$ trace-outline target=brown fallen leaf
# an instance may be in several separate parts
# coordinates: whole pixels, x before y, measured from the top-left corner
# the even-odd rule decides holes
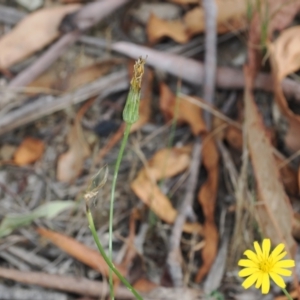
[[[196,276],[196,282],[200,282],[209,271],[214,261],[217,254],[218,245],[218,241],[219,237],[217,228],[214,217],[215,211],[217,194],[218,190],[219,166],[219,154],[213,138],[209,135],[206,135],[203,140],[202,153],[201,153],[204,166],[207,172],[207,178],[205,182],[201,187],[198,193],[198,200],[202,208],[205,219],[203,227],[204,236],[205,240],[205,244],[203,249],[201,253],[202,257],[203,263],[198,272]]]
[[[280,174],[280,178],[283,184],[288,195],[296,196],[298,194],[299,186],[297,178],[297,171],[293,169],[290,165],[285,163],[286,159],[285,158],[278,155],[274,155],[275,161],[276,161],[276,165],[278,169]]]
[[[229,144],[231,146],[235,149],[241,151],[243,146],[243,138],[241,130],[240,130],[235,127],[231,125],[230,125],[226,128],[225,133],[225,139]]]
[[[164,20],[159,18],[153,14],[148,20],[147,29],[148,40],[152,45],[164,37],[169,37],[179,43],[186,43],[190,38],[196,34],[203,33],[205,28],[204,11],[202,7],[197,6],[186,13],[182,19],[172,20]],[[239,30],[245,28],[247,24],[247,20],[246,16],[247,12],[247,2],[238,0],[217,0],[216,3],[218,8],[217,25],[217,30],[219,34]],[[181,4],[188,4],[199,3],[199,1],[187,0],[172,0],[173,2]]]
[[[288,253],[290,257],[294,257],[295,251],[295,242],[292,236],[292,222],[293,218],[292,209],[288,198],[284,190],[276,164],[272,149],[270,140],[265,129],[262,118],[255,103],[253,95],[251,91],[253,76],[250,69],[246,67],[245,72],[246,83],[245,102],[245,118],[247,137],[247,142],[252,164],[257,186],[258,200],[258,205],[256,206],[257,218],[264,236],[269,237],[274,245],[284,242],[287,248]]]
[[[217,30],[219,34],[239,30],[245,28],[247,24],[246,21],[247,6],[247,2],[243,1],[235,0],[218,0],[216,2],[218,11],[217,20]],[[186,27],[188,36],[190,37],[196,34],[203,33],[205,28],[204,15],[204,11],[202,7],[197,7],[187,12],[184,16],[183,20]]]
[[[84,85],[93,81],[106,74],[116,63],[114,60],[105,61],[92,64],[83,68],[81,68],[70,74],[64,79],[58,78],[57,69],[51,69],[29,84],[27,87],[30,87],[42,89],[50,89],[62,92],[70,92]]]
[[[164,221],[171,224],[174,222],[177,215],[177,211],[172,205],[170,201],[160,190],[156,182],[164,178],[168,178],[174,176],[187,169],[189,165],[191,148],[189,145],[181,148],[161,149],[149,160],[147,164],[138,174],[135,180],[131,183],[131,187],[136,196],[143,201],[146,205],[150,207],[157,216]],[[184,227],[184,231],[189,232],[201,232],[201,225],[197,223],[186,223]]]
[[[72,5],[67,5],[41,9],[28,15],[23,19],[8,33],[0,39],[0,68],[5,69],[22,60],[30,55],[46,46],[59,36],[58,26],[65,15],[79,9],[80,5],[74,4]]]
[[[300,149],[300,140],[299,136],[300,126],[300,116],[295,114],[289,107],[281,86],[282,80],[288,75],[294,72],[300,68],[300,40],[299,36],[300,32],[300,26],[295,26],[283,31],[275,42],[269,45],[269,49],[271,54],[271,58],[272,72],[274,80],[274,89],[275,99],[282,113],[288,124],[288,129],[284,137],[285,145],[292,151],[296,151]]]
[[[15,153],[14,154],[14,163],[21,166],[24,165],[30,164],[40,159],[44,152],[44,150],[45,146],[43,141],[34,138],[28,137],[29,138],[25,138],[18,148],[17,148]]]
[[[86,265],[96,270],[108,278],[109,272],[109,268],[102,256],[99,253],[99,252],[88,247],[72,238],[62,234],[43,228],[37,228],[37,232],[42,236],[48,239],[58,247],[70,255]],[[118,265],[114,265],[119,271],[122,275],[126,274],[126,270]],[[115,280],[117,278],[115,274],[114,276]]]
[[[176,116],[178,124],[189,124],[191,130],[194,135],[198,135],[206,132],[206,128],[204,120],[202,118],[202,111],[200,107],[194,104],[187,100],[183,97],[180,97],[176,100],[176,97],[165,83],[162,82],[160,85],[160,109],[164,116],[167,121],[172,120]],[[178,102],[178,106],[176,109],[176,101]],[[202,99],[196,98],[200,101]]]
[[[148,39],[151,44],[155,44],[156,43],[160,40],[165,37],[169,37],[173,39],[175,41],[179,43],[186,43],[189,39],[189,37],[186,31],[186,27],[182,21],[183,20],[163,20],[157,17],[153,14],[151,14],[148,20],[147,27],[147,33]]]
[[[80,121],[83,115],[90,105],[94,102],[95,98],[93,98],[80,109],[74,121],[73,125],[70,129],[68,137],[68,143],[69,147],[68,151],[60,155],[58,159],[57,168],[57,179],[60,181],[70,183],[78,177],[82,171],[85,159],[90,155],[90,150],[88,144],[85,139],[81,126]]]
[[[158,287],[158,285],[152,282],[145,278],[140,278],[134,283],[133,287],[137,290],[143,293],[147,293]]]
[[[256,2],[252,3],[252,14],[250,23],[249,27],[248,48],[248,59],[249,65],[256,68],[256,73],[261,68],[263,57],[262,51],[266,46],[268,42],[273,40],[273,36],[275,31],[280,31],[287,27],[291,23],[298,12],[300,8],[300,0],[287,1],[285,0],[267,0],[260,3]],[[276,85],[278,83],[273,83]]]

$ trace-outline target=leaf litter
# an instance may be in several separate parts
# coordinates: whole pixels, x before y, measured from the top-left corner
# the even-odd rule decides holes
[[[226,65],[217,70],[217,86],[222,88],[216,92],[215,106],[211,107],[200,96],[198,86],[203,82],[204,69],[198,55],[202,52],[191,45],[205,31],[203,6],[192,0],[170,0],[170,11],[159,12],[150,2],[144,16],[131,8],[115,13],[133,15],[134,19],[127,18],[116,33],[115,27],[121,25],[108,19],[110,30],[96,27],[90,33],[99,42],[99,36],[106,36],[105,49],[98,48],[82,40],[70,48],[89,63],[68,65],[65,59],[70,52],[66,49],[60,69],[56,64],[29,85],[28,91],[13,109],[17,111],[36,101],[52,101],[47,92],[76,95],[76,89],[124,68],[123,61],[116,59],[117,54],[109,51],[108,40],[112,38],[111,49],[131,58],[148,55],[148,64],[143,81],[139,121],[133,126],[119,177],[116,202],[117,208],[113,241],[117,268],[146,296],[156,292],[154,299],[160,299],[165,292],[174,300],[178,295],[172,287],[162,291],[161,284],[171,284],[164,269],[170,229],[176,218],[186,182],[187,171],[192,164],[191,149],[195,137],[200,135],[202,139],[201,158],[202,162],[196,194],[180,242],[183,261],[181,268],[189,282],[192,298],[202,293],[195,288],[195,283],[204,282],[219,251],[219,236],[223,233],[221,212],[238,211],[238,185],[229,182],[223,174],[224,162],[220,159],[215,137],[222,141],[236,168],[240,172],[245,149],[250,152],[251,166],[246,172],[248,181],[241,177],[248,192],[245,202],[254,199],[254,203],[243,203],[241,216],[248,216],[242,214],[253,204],[257,221],[244,233],[250,241],[253,233],[257,240],[261,233],[271,238],[273,243],[285,242],[292,257],[295,253],[295,238],[299,239],[299,164],[297,150],[299,150],[296,77],[290,75],[299,71],[298,20],[294,18],[300,7],[299,2],[267,1],[259,8],[257,2],[229,0],[216,2],[218,7],[217,29],[220,39],[223,34],[239,32],[239,38],[232,37],[225,43],[227,50],[219,49],[227,58]],[[0,249],[8,247],[14,237],[26,239],[26,244],[18,245],[29,251],[39,251],[53,261],[58,257],[69,257],[70,266],[64,267],[64,259],[52,265],[53,273],[72,274],[96,283],[100,275],[107,277],[108,269],[103,259],[93,246],[81,206],[82,193],[86,188],[91,177],[107,164],[105,180],[90,193],[93,200],[91,206],[100,238],[105,242],[107,238],[107,217],[112,171],[119,142],[125,130],[120,119],[125,87],[118,93],[113,93],[113,88],[108,88],[103,97],[86,97],[87,102],[80,108],[70,102],[70,108],[42,118],[5,135],[0,150],[11,146],[15,154],[3,155],[0,172],[0,195],[3,199],[0,228]],[[46,7],[28,15],[0,39],[0,66],[8,82],[7,67],[17,73],[31,61],[25,59],[43,50],[63,34],[58,29],[64,17],[64,28],[74,29],[72,15],[67,15],[78,10],[80,5],[69,5]],[[234,49],[240,48],[247,26],[249,30],[248,47],[249,64],[255,71],[251,75],[230,67],[234,59]],[[246,90],[244,111],[241,115],[237,107],[231,107],[226,117],[219,112],[227,101],[227,91],[235,88]],[[107,137],[93,134],[94,126],[103,120],[114,120],[120,128]],[[275,101],[286,126],[281,132],[268,117]],[[203,117],[205,110],[211,111],[217,120],[213,130],[208,133]],[[182,79],[182,92],[173,93],[176,79],[166,73]],[[262,90],[254,93],[248,78],[257,74],[257,80],[253,83]],[[192,59],[184,58],[185,52],[190,46],[197,55]],[[226,277],[219,290],[227,296]],[[20,274],[14,273],[10,279],[23,282]],[[133,39],[147,42],[148,47],[135,44]],[[22,39],[24,31],[37,33]],[[12,264],[11,258],[4,258],[5,267]],[[242,93],[237,91],[238,101],[241,108]],[[261,97],[269,101],[265,107],[260,103]],[[95,296],[77,288],[76,293]],[[156,216],[155,222],[149,221],[152,213]],[[45,248],[45,239],[52,242]],[[79,202],[67,201],[62,199],[73,199]],[[168,54],[173,50],[180,54]],[[126,35],[129,41],[122,41]],[[268,96],[264,91],[274,93]]]

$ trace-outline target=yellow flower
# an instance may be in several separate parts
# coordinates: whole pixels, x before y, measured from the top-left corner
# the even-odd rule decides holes
[[[270,239],[264,239],[262,245],[262,250],[258,242],[254,242],[255,252],[247,249],[244,253],[248,259],[243,259],[239,260],[238,265],[244,267],[246,267],[239,272],[239,277],[247,277],[243,282],[242,286],[246,289],[255,284],[255,286],[257,289],[261,288],[262,294],[268,294],[270,287],[270,277],[279,287],[284,288],[287,286],[281,276],[291,276],[292,271],[283,268],[290,268],[295,266],[294,260],[288,259],[282,260],[288,252],[285,251],[283,252],[285,246],[281,243],[270,253],[271,244]]]

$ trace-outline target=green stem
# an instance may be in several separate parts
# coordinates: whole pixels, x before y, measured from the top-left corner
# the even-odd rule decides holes
[[[138,300],[143,300],[143,299],[139,294],[131,285],[122,275],[116,268],[112,262],[106,254],[99,240],[95,227],[92,215],[88,207],[86,212],[88,221],[89,223],[89,227],[93,236],[95,242],[99,250],[99,251],[109,267],[109,270],[113,271],[116,275],[121,281],[132,293]],[[111,297],[115,297],[112,294]]]
[[[292,296],[289,294],[285,288],[282,288],[282,290],[286,296],[288,300],[293,300]]]
[[[110,205],[109,222],[109,257],[112,262],[112,245],[113,225],[114,202],[115,196],[115,192],[117,179],[120,165],[123,155],[124,150],[127,142],[130,131],[131,125],[133,124],[129,123],[126,123],[124,134],[119,152],[115,166],[113,179],[111,193]],[[111,300],[115,299],[114,298],[113,291],[113,286],[112,271],[110,268],[109,273],[109,281],[111,293]]]

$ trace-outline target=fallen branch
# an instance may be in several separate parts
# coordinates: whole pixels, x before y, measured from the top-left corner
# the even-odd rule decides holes
[[[109,289],[107,283],[103,282],[89,280],[85,278],[75,278],[68,276],[56,275],[51,275],[46,273],[38,272],[26,272],[10,269],[0,267],[0,277],[3,278],[12,280],[30,285],[36,285],[51,289],[54,289],[77,294],[86,296],[97,297],[104,296],[108,296]],[[120,299],[132,299],[132,295],[126,288],[122,287],[118,287],[115,292],[116,297]]]
[[[147,65],[164,71],[185,81],[198,86],[203,84],[204,74],[204,67],[203,63],[177,55],[160,51],[146,47],[127,42],[118,42],[111,45],[111,49],[115,51],[135,59],[141,56],[143,57],[147,56]],[[243,89],[245,85],[244,75],[242,70],[228,67],[218,67],[216,75],[216,87],[223,89]],[[255,81],[254,88],[268,92],[273,92],[273,81],[271,75],[264,73],[259,73]],[[300,101],[300,84],[290,79],[286,78],[282,83],[283,90],[287,97],[292,97]],[[86,36],[84,36],[79,39],[86,44],[96,46],[103,48],[104,46],[103,40]]]

